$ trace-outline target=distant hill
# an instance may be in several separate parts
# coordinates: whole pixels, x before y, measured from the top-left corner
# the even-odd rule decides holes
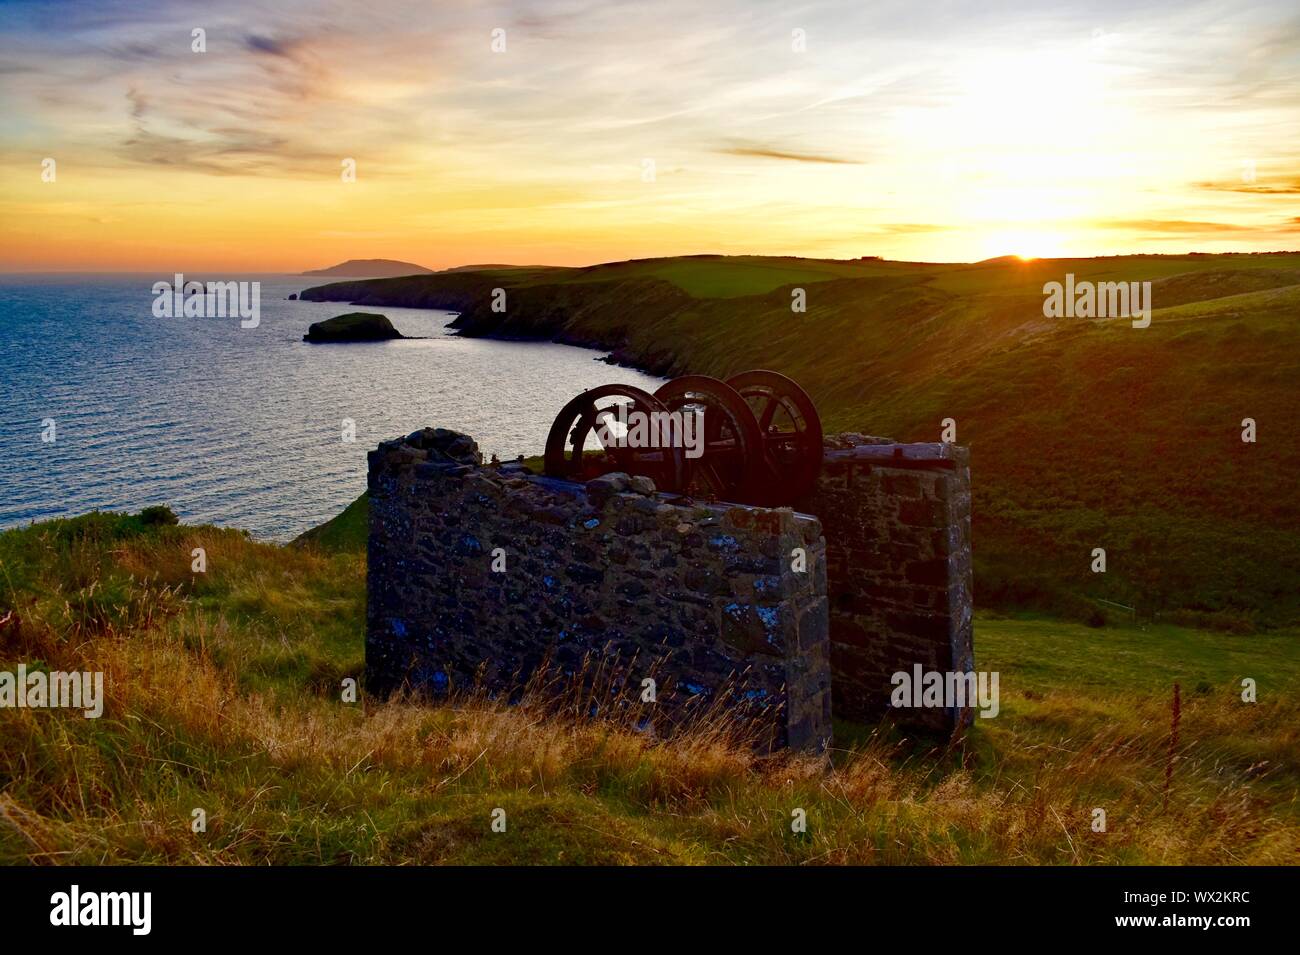
[[[691,372],[723,377],[758,366],[781,371],[801,382],[817,403],[828,431],[850,430],[914,441],[936,441],[945,417],[957,420],[957,442],[971,447],[977,606],[1035,607],[1082,616],[1098,597],[1185,621],[1235,628],[1300,621],[1300,499],[1294,491],[1300,456],[1300,253],[993,260],[974,264],[708,256],[640,260],[580,268],[499,268],[327,285],[302,292],[304,300],[447,309],[461,313],[453,324],[468,336],[554,340],[611,350],[617,360],[666,376]],[[1045,319],[1043,286],[1068,274],[1093,282],[1151,281],[1153,309],[1149,328],[1133,328],[1129,320]],[[1093,548],[1106,549],[1106,573],[1091,572]],[[492,311],[493,288],[505,288],[510,308]],[[1257,422],[1257,442],[1242,442],[1242,421]],[[807,312],[792,312],[793,290],[806,292]]]
[[[363,278],[383,278],[422,274],[434,274],[434,270],[410,263],[395,260],[381,259],[351,259],[340,264],[323,269],[307,271],[300,274],[306,275]]]

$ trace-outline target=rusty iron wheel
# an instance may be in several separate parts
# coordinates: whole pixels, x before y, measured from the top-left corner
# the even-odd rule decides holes
[[[681,447],[641,448],[629,446],[616,427],[620,405],[643,414],[669,413],[664,404],[648,392],[630,385],[610,384],[587,390],[566,403],[554,420],[547,438],[544,459],[544,470],[548,476],[583,482],[607,473],[622,472],[652,478],[658,490],[679,494],[683,486],[685,471],[684,451]]]
[[[821,470],[823,455],[823,434],[820,419],[812,400],[798,384],[782,374],[765,370],[751,370],[727,379],[727,383],[743,397],[755,417],[762,441],[765,476],[756,483],[756,495],[752,503],[768,506],[793,505],[812,489]]]
[[[697,427],[702,429],[702,454],[697,458],[685,457],[684,493],[699,499],[750,503],[756,491],[754,483],[766,473],[762,465],[762,438],[755,418],[744,398],[723,380],[701,375],[688,375],[671,380],[656,390],[655,395],[670,411],[696,415]]]

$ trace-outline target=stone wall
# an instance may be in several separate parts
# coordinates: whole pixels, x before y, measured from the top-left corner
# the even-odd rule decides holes
[[[740,710],[759,727],[765,745],[820,749],[831,736],[831,715],[872,724],[884,716],[946,734],[969,723],[972,709],[890,709],[894,672],[973,670],[969,461],[966,449],[942,444],[903,445],[853,434],[829,437],[819,485],[796,509],[673,503],[646,479],[613,474],[583,485],[533,475],[518,465],[484,466],[471,438],[445,430],[426,429],[371,451],[366,687],[382,694],[402,685],[435,695],[478,685],[492,693],[511,693],[544,662],[568,676],[599,660],[612,665],[622,705],[637,705],[645,676],[656,679],[655,729],[714,704]],[[793,558],[798,548],[806,554],[806,570]]]
[[[973,670],[969,450],[948,444],[902,444],[847,433],[829,438],[821,477],[813,493],[799,504],[799,509],[819,516],[826,539],[834,714],[841,719],[874,723],[889,709],[894,672],[912,673],[917,663],[926,671],[965,672]],[[898,720],[944,732],[970,723],[972,708],[892,711]]]
[[[817,519],[785,509],[672,504],[645,479],[612,474],[583,485],[532,475],[517,465],[483,466],[472,439],[454,432],[426,429],[369,453],[370,520],[366,657],[368,690],[384,694],[404,684],[433,695],[478,686],[491,693],[511,694],[541,663],[570,676],[599,661],[625,676],[614,683],[622,704],[637,705],[646,676],[656,679],[655,728],[713,704],[738,709],[761,729],[761,745],[821,749],[830,738],[830,674],[824,543]],[[807,570],[794,569],[797,547],[807,553]]]

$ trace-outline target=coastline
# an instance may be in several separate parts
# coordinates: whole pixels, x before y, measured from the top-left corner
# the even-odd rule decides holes
[[[351,281],[309,287],[298,292],[301,301],[341,303],[356,307],[396,307],[456,312],[456,317],[446,325],[460,337],[519,342],[546,342],[605,352],[604,362],[666,378],[687,372],[685,356],[670,348],[655,349],[640,335],[633,336],[634,327],[644,332],[651,321],[668,319],[697,300],[665,280],[631,279],[617,282],[517,284],[498,273],[441,273],[437,275]],[[493,292],[503,288],[507,304],[504,313],[492,310]],[[630,316],[634,311],[643,320],[635,324],[617,317],[618,311]]]

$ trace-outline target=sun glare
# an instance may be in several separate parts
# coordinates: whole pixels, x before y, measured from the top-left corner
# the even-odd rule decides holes
[[[1049,229],[1027,228],[993,229],[980,243],[983,253],[980,258],[1011,256],[1025,262],[1045,258],[1057,258],[1066,255],[1064,238],[1060,233]]]

